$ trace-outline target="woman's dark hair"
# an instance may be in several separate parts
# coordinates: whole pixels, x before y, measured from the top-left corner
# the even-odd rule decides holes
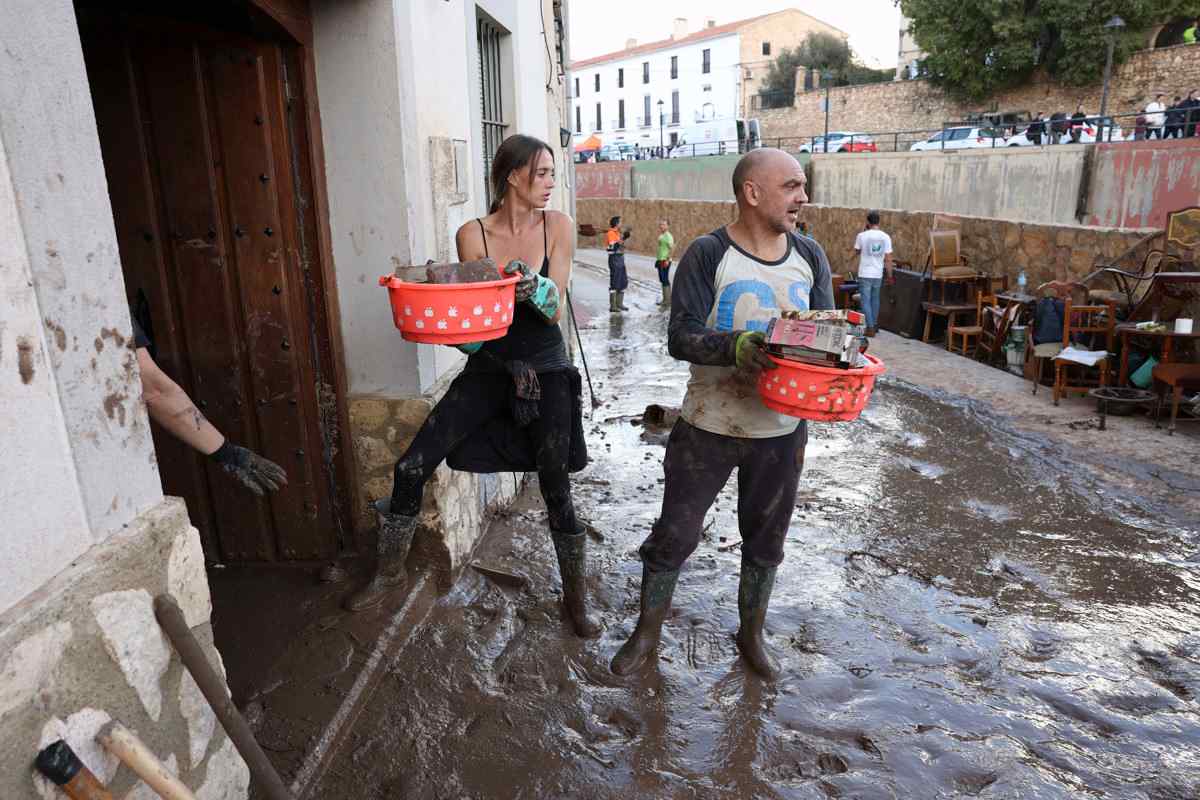
[[[547,143],[535,137],[521,134],[514,134],[503,141],[494,156],[491,171],[491,180],[493,197],[488,214],[495,213],[500,207],[509,187],[508,180],[512,172],[534,163],[540,151],[544,150],[549,153],[553,161],[553,150]],[[535,177],[531,172],[530,185]]]
[[[615,227],[619,224],[620,220],[620,216],[614,216],[610,218],[610,227]]]

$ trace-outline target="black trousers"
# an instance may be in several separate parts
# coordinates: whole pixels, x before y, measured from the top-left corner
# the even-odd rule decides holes
[[[608,258],[608,265],[610,276],[610,291],[625,291],[628,286],[628,280],[624,256],[624,254],[618,253],[609,253]]]
[[[733,471],[738,468],[738,519],[743,559],[761,568],[775,567],[783,561],[783,548],[794,507],[799,478],[802,471],[807,434],[803,421],[793,434],[765,439],[730,437],[703,431],[680,419],[669,437],[664,463],[665,483],[662,511],[650,534],[638,551],[649,572],[677,571],[699,544],[705,515]]]
[[[655,265],[660,283],[664,286],[669,286],[669,273],[671,262],[668,258],[664,260],[656,260]]]
[[[513,392],[513,378],[507,373],[464,372],[455,379],[442,399],[435,405],[406,452],[395,465],[391,506],[392,512],[412,516],[420,512],[425,484],[438,466],[459,445],[496,417],[510,415]],[[529,423],[528,429],[533,442],[541,492],[546,504],[551,531],[573,534],[579,530],[570,490],[568,466],[570,453],[572,414],[571,382],[567,371],[538,374],[541,390],[539,418]]]

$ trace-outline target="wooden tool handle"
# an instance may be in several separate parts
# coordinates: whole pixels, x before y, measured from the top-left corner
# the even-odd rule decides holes
[[[133,733],[119,722],[112,721],[100,729],[96,736],[97,741],[133,771],[164,800],[195,800],[195,796],[188,787],[169,771],[147,746]]]

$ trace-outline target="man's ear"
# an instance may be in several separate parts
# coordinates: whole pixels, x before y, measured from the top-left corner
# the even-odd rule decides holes
[[[752,206],[757,206],[760,202],[760,197],[757,184],[751,181],[747,181],[743,183],[743,195],[746,199],[747,203]]]

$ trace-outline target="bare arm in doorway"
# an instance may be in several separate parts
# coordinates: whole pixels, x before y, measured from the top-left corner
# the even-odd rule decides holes
[[[159,368],[150,355],[146,347],[137,347],[136,354],[142,380],[143,394],[149,414],[153,420],[174,436],[219,463],[223,470],[255,494],[261,496],[267,491],[274,491],[287,483],[286,473],[280,466],[245,448],[232,444],[204,417],[181,387]]]

